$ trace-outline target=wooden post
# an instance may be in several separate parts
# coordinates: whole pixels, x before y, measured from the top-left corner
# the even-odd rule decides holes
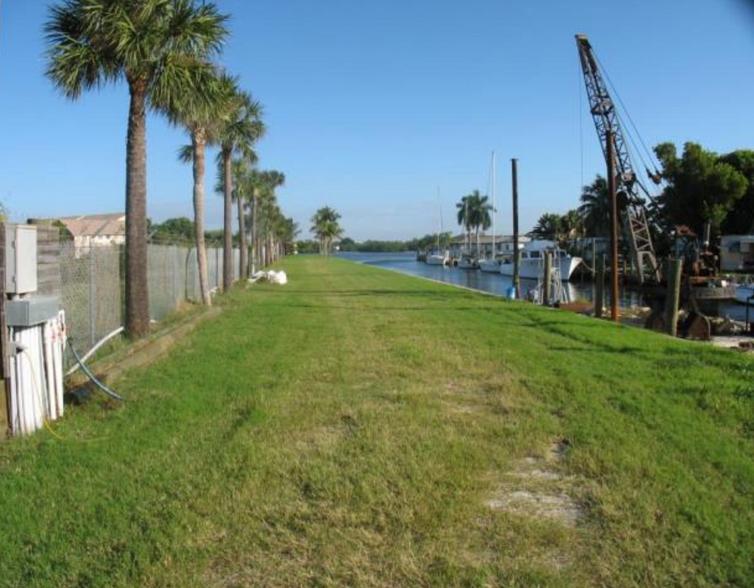
[[[594,316],[597,318],[601,318],[604,304],[605,269],[605,255],[600,253],[599,257],[594,259],[595,281],[594,312]]]
[[[665,311],[665,320],[667,333],[672,336],[677,336],[677,325],[679,308],[681,281],[682,263],[682,259],[673,259],[668,261],[667,284]]]
[[[544,267],[544,282],[543,305],[548,306],[551,304],[551,288],[552,266],[552,252],[548,250],[545,252]]]
[[[611,320],[615,321],[619,321],[619,275],[618,250],[618,241],[619,237],[618,228],[618,213],[615,168],[615,148],[613,132],[608,130],[607,135],[607,155],[608,191],[609,191],[611,212],[610,216],[611,228],[611,237],[610,241],[611,253]]]
[[[520,299],[521,295],[520,288],[519,255],[518,245],[519,241],[518,206],[518,190],[517,167],[517,159],[513,158],[511,161],[512,165],[512,189],[513,211],[513,285],[515,289],[515,295],[516,299]]]

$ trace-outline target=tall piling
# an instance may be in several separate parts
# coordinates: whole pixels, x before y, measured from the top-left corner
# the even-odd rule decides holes
[[[603,313],[604,301],[605,273],[605,254],[601,254],[593,260],[595,276],[594,316],[597,318],[601,318]]]
[[[512,171],[512,194],[513,216],[513,286],[515,290],[515,295],[516,299],[520,299],[521,295],[520,288],[519,257],[519,250],[518,246],[519,242],[518,207],[518,189],[517,166],[517,159],[511,159]]]
[[[608,188],[610,199],[610,215],[611,231],[610,238],[611,260],[611,320],[615,321],[619,321],[619,281],[618,242],[619,237],[618,226],[619,226],[618,215],[615,166],[615,145],[613,131],[607,130],[607,162]]]
[[[551,306],[551,298],[552,260],[552,252],[548,250],[545,252],[544,265],[544,274],[543,287],[544,289],[542,299],[545,306]]]
[[[670,259],[667,264],[667,284],[665,312],[666,333],[672,336],[677,336],[677,327],[680,298],[681,283],[682,263],[682,259]]]

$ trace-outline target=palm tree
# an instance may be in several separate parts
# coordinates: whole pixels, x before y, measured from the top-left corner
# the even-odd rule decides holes
[[[169,102],[160,106],[173,124],[183,126],[190,133],[191,143],[179,149],[179,160],[193,164],[193,201],[198,272],[202,303],[210,307],[209,285],[204,231],[206,147],[216,143],[218,126],[218,114],[227,110],[231,96],[214,71],[203,68],[196,73],[201,77],[194,86],[202,88],[201,92],[193,91],[189,88],[183,92],[176,92]]]
[[[109,82],[126,81],[130,97],[127,134],[126,179],[126,329],[129,336],[140,337],[148,332],[150,319],[148,293],[147,268],[146,113],[153,97],[160,96],[162,100],[185,88],[190,73],[219,51],[228,33],[225,24],[226,19],[211,2],[197,4],[194,0],[65,0],[51,6],[45,29],[47,41],[47,76],[69,99],[77,99],[85,91],[96,89]]]
[[[456,204],[457,210],[457,223],[462,226],[464,230],[467,246],[471,240],[472,222],[469,207],[471,196],[467,194],[467,196],[462,197],[461,201]]]
[[[317,210],[311,220],[312,224],[311,231],[316,235],[320,242],[320,254],[326,255],[330,254],[333,239],[341,235],[343,231],[339,224],[341,215],[332,208],[327,206]]]
[[[586,231],[592,236],[608,236],[610,229],[610,200],[606,178],[598,174],[594,181],[590,184],[582,188],[581,201],[578,211],[583,220]]]
[[[261,258],[262,251],[261,226],[258,221],[261,213],[259,204],[261,199],[267,197],[271,194],[274,199],[275,195],[275,190],[285,184],[285,175],[281,172],[274,170],[253,170],[250,179],[252,187],[252,241],[253,258],[254,262],[259,265],[265,265]]]
[[[477,255],[480,249],[480,232],[488,229],[491,225],[491,216],[492,206],[488,201],[488,196],[482,196],[478,190],[475,190],[464,198],[466,203],[467,211],[464,216],[468,216],[468,225],[475,230]]]
[[[560,223],[561,219],[560,215],[552,213],[546,213],[541,215],[531,233],[534,236],[541,239],[552,240],[556,240],[560,232]]]
[[[262,108],[260,104],[252,99],[250,94],[239,89],[235,78],[224,76],[224,82],[234,95],[231,105],[223,119],[219,131],[221,150],[219,157],[222,167],[224,209],[223,288],[226,292],[232,287],[233,281],[232,220],[233,181],[232,158],[237,154],[250,160],[255,157],[252,147],[266,130],[261,120]],[[243,252],[245,241],[245,230],[238,236],[242,241],[242,267],[244,257]]]

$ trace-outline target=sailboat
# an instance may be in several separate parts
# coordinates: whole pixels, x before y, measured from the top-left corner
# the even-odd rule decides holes
[[[493,273],[500,273],[501,260],[496,255],[496,242],[495,237],[496,227],[495,223],[496,217],[495,180],[495,151],[492,152],[491,171],[492,212],[492,247],[491,258],[479,259],[479,268],[482,272]]]
[[[478,265],[476,257],[471,253],[470,236],[468,222],[468,199],[465,197],[464,202],[465,215],[464,228],[465,228],[464,247],[457,262],[457,267],[460,269],[476,269]]]
[[[448,264],[450,260],[449,252],[441,252],[440,245],[440,235],[442,231],[442,212],[441,205],[439,201],[440,196],[438,187],[438,199],[439,221],[439,230],[436,234],[436,244],[435,249],[431,253],[427,254],[425,262],[429,265],[439,265],[443,266]]]

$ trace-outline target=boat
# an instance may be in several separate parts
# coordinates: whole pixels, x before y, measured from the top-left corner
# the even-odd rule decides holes
[[[743,304],[750,305],[754,305],[754,283],[737,285],[735,292],[735,298],[736,302]]]
[[[519,263],[519,272],[520,278],[529,279],[539,279],[543,274],[546,251],[551,251],[553,255],[553,264],[558,264],[561,280],[568,281],[576,268],[582,263],[582,258],[573,256],[559,248],[557,242],[545,240],[535,240],[526,244],[520,252]],[[514,263],[512,259],[500,263],[500,274],[507,276],[513,276]]]
[[[496,214],[495,189],[495,153],[493,150],[491,162],[491,184],[492,206],[492,250],[490,258],[480,259],[478,263],[478,267],[482,272],[499,274],[503,259],[496,255],[496,247],[495,234],[496,228],[495,224]]]
[[[443,229],[442,216],[442,210],[440,200],[439,186],[437,195],[438,201],[439,223],[438,231],[436,234],[436,245],[433,251],[427,253],[425,261],[428,265],[440,265],[442,266],[449,265],[450,261],[450,256],[448,251],[442,252],[440,245],[440,235]]]
[[[457,261],[456,266],[460,269],[467,269],[472,270],[478,267],[477,261],[475,257],[469,253],[463,252]]]
[[[479,263],[479,269],[483,272],[490,273],[494,273],[498,274],[501,273],[501,267],[503,260],[498,257],[496,258],[480,260]]]

